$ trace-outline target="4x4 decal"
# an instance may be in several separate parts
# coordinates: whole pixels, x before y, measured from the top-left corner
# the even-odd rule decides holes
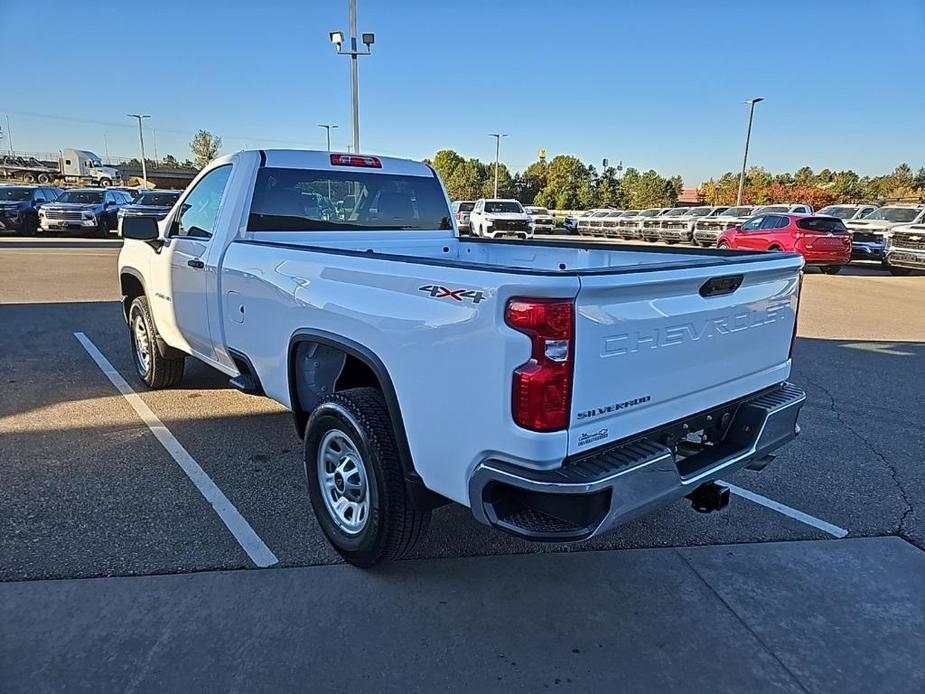
[[[429,293],[431,297],[438,298],[448,298],[459,302],[463,302],[468,299],[477,304],[486,298],[483,292],[479,290],[470,290],[465,288],[455,289],[450,289],[446,287],[437,285],[426,285],[418,288],[420,291]]]

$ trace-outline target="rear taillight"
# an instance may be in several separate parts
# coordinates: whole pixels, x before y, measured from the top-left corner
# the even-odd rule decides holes
[[[382,168],[381,161],[377,157],[345,154],[330,154],[331,165],[344,166],[364,167],[371,168]]]
[[[512,413],[514,421],[523,428],[541,432],[557,431],[568,427],[571,403],[574,351],[574,304],[571,300],[514,298],[507,302],[504,321],[512,328],[527,335],[532,341],[531,359],[514,371],[512,391]]]
[[[795,342],[797,337],[798,320],[800,304],[802,296],[802,289],[804,273],[801,269],[799,276],[797,299],[797,303],[794,318],[794,323],[788,358],[792,359],[795,346]]]

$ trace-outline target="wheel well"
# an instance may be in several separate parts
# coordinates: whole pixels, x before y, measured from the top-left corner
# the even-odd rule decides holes
[[[354,354],[338,346],[307,340],[294,343],[290,351],[290,386],[291,404],[299,434],[302,435],[309,415],[322,398],[332,393],[356,387],[370,387],[378,389],[387,395],[382,382],[368,363]]]
[[[132,274],[128,273],[123,273],[120,277],[120,283],[124,316],[128,319],[128,311],[133,301],[140,296],[144,296],[145,292],[144,288],[140,280]]]
[[[769,250],[774,251],[781,251],[783,250],[781,246],[777,244],[773,244],[769,246]]]

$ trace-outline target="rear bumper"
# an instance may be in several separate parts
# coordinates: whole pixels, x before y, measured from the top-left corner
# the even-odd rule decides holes
[[[766,456],[795,437],[798,432],[797,419],[806,394],[794,385],[787,383],[734,404],[734,414],[721,440],[711,445],[688,446],[683,453],[656,440],[660,432],[577,459],[556,470],[536,471],[493,460],[485,461],[476,468],[469,482],[470,507],[476,520],[529,540],[563,542],[584,540],[689,494],[705,483],[730,474]]]

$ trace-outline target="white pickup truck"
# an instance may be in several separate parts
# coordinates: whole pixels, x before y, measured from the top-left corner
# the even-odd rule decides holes
[[[714,482],[745,466],[761,468],[775,449],[794,438],[804,393],[788,383],[803,260],[793,254],[459,238],[444,189],[433,169],[421,163],[390,158],[300,151],[245,151],[213,161],[199,174],[165,218],[125,217],[118,270],[134,362],[141,379],[152,388],[169,387],[181,380],[188,354],[229,375],[232,385],[248,393],[266,395],[291,410],[303,441],[308,490],[318,521],[332,544],[350,562],[363,567],[406,554],[427,527],[432,509],[450,500],[465,505],[482,522],[531,541],[579,541],[687,495],[699,511],[717,510],[728,501],[728,489]]]

